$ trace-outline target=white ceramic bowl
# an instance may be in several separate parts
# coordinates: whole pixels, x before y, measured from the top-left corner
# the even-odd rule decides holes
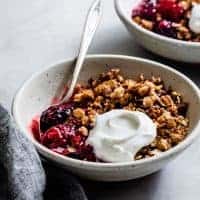
[[[138,0],[115,0],[115,5],[116,11],[121,20],[124,24],[128,30],[135,39],[135,41],[136,41],[144,47],[154,53],[167,58],[179,61],[186,62],[196,63],[200,63],[200,43],[198,42],[191,42],[183,41],[164,36],[158,34],[145,29],[136,23],[131,19],[131,15],[134,5],[137,5]]]
[[[189,109],[188,116],[190,120],[190,129],[188,137],[180,144],[168,151],[156,157],[142,160],[123,163],[95,163],[77,160],[59,155],[51,151],[34,140],[28,128],[28,125],[33,117],[49,106],[51,100],[55,93],[56,89],[62,82],[66,82],[66,78],[71,72],[72,61],[64,61],[47,68],[32,76],[29,80],[24,83],[22,87],[18,92],[13,103],[13,115],[20,129],[33,143],[39,152],[46,158],[74,173],[85,178],[96,180],[111,181],[119,181],[132,179],[144,176],[152,173],[160,169],[182,152],[187,147],[195,140],[199,133],[200,129],[200,93],[198,87],[190,80],[182,74],[175,70],[164,65],[151,61],[140,58],[116,55],[93,55],[87,57],[81,73],[79,82],[84,82],[92,76],[94,76],[112,67],[119,67],[127,77],[137,77],[141,72],[147,77],[154,75],[161,76],[167,86],[171,86],[176,90],[182,93],[185,101],[189,103]]]

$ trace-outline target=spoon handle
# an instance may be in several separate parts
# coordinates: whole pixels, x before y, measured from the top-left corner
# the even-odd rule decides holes
[[[89,10],[86,21],[81,43],[79,53],[76,62],[74,71],[72,76],[72,80],[68,91],[66,95],[63,99],[62,101],[65,102],[69,99],[72,95],[80,73],[82,66],[84,62],[85,57],[92,40],[100,21],[102,14],[101,4],[101,0],[95,0]]]

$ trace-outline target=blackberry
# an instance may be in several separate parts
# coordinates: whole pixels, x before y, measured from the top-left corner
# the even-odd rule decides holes
[[[43,133],[49,129],[50,128],[56,125],[64,123],[69,117],[71,114],[72,108],[73,110],[73,105],[70,103],[63,103],[63,104],[51,106],[46,110],[43,112],[40,118],[40,129]]]

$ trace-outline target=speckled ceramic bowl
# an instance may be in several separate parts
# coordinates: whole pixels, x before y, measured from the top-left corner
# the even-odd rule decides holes
[[[171,86],[176,90],[182,93],[185,101],[189,103],[188,117],[190,120],[190,129],[188,137],[180,144],[166,152],[154,157],[142,160],[123,163],[95,163],[77,160],[59,155],[51,151],[37,142],[32,136],[28,127],[31,120],[35,115],[41,113],[50,103],[55,94],[56,90],[63,82],[67,82],[67,78],[71,70],[73,61],[64,61],[42,70],[34,75],[27,81],[24,84],[17,94],[13,102],[13,114],[16,121],[23,134],[25,134],[35,146],[40,153],[47,159],[82,177],[95,180],[110,181],[122,181],[141,177],[152,173],[159,170],[178,155],[192,143],[200,133],[200,94],[199,90],[192,81],[177,71],[164,65],[151,61],[140,58],[116,55],[93,55],[87,57],[80,76],[79,82],[84,82],[92,76],[94,76],[113,67],[119,67],[127,77],[137,77],[141,73],[150,78],[152,75],[161,76],[167,86]]]
[[[167,58],[179,61],[185,62],[196,63],[200,63],[200,43],[198,42],[191,42],[183,41],[175,39],[160,35],[151,31],[145,29],[136,23],[131,19],[131,15],[133,7],[141,0],[115,0],[115,5],[116,11],[121,20],[131,34],[135,39],[135,41],[136,41],[144,47],[154,53]]]

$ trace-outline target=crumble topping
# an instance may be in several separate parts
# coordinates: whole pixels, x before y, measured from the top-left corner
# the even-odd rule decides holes
[[[150,79],[145,78],[143,74],[139,75],[137,79],[127,78],[116,68],[103,73],[96,79],[90,78],[87,84],[78,84],[70,101],[60,105],[50,107],[45,111],[42,114],[40,118],[40,127],[44,127],[40,133],[40,142],[52,150],[63,155],[79,159],[91,161],[100,161],[94,154],[91,146],[87,146],[85,143],[91,129],[93,128],[97,114],[101,114],[116,109],[125,109],[131,111],[139,111],[148,115],[157,126],[157,137],[151,144],[141,149],[136,155],[135,159],[137,160],[150,157],[167,150],[178,144],[187,136],[189,121],[186,116],[187,108],[187,103],[184,102],[181,94],[171,88],[166,88],[161,78],[152,76]]]

